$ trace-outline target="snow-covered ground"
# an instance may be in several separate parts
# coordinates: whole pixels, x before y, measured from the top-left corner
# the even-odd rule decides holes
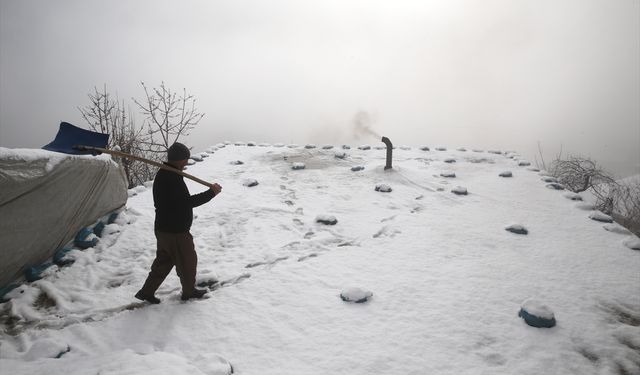
[[[284,147],[249,147],[242,142],[219,149],[186,172],[223,185],[223,193],[197,210],[192,229],[199,257],[199,281],[221,281],[205,300],[181,303],[179,281],[173,272],[157,293],[163,303],[148,306],[132,298],[146,277],[155,252],[153,201],[149,186],[135,189],[124,211],[95,248],[71,253],[76,263],[64,268],[51,267],[42,280],[20,286],[10,294],[14,299],[3,305],[0,362],[1,374],[226,374],[231,363],[236,374],[640,374],[640,252],[626,247],[630,235],[602,229],[604,224],[590,219],[584,204],[567,199],[565,192],[548,189],[538,173],[516,159],[492,152],[403,148],[394,150],[394,169],[383,171],[385,150],[363,149]],[[558,323],[552,328],[533,328],[517,315],[523,303],[531,298],[547,307]],[[344,302],[340,294],[353,295],[355,291],[369,297],[365,303]],[[515,224],[529,234],[515,234],[504,229]],[[332,226],[316,220],[333,217],[338,221]],[[188,181],[192,194],[204,188]],[[381,183],[390,187],[390,192],[375,191]],[[292,170],[293,163],[304,163],[306,169]],[[254,179],[259,183],[249,188],[245,182]],[[352,172],[352,166],[364,166],[363,170]],[[510,170],[513,177],[498,176]]]

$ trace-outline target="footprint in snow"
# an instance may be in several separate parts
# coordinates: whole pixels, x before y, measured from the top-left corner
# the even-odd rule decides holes
[[[373,235],[373,238],[378,238],[382,236],[389,237],[393,238],[395,235],[403,233],[400,230],[396,229],[392,229],[387,225],[385,225]]]
[[[290,257],[286,256],[285,257],[281,257],[270,260],[263,261],[252,263],[246,265],[245,268],[252,268],[265,265],[272,265],[277,263],[288,259]]]
[[[298,262],[304,261],[310,258],[314,258],[318,256],[318,254],[316,253],[312,253],[305,256],[300,257],[298,258]]]

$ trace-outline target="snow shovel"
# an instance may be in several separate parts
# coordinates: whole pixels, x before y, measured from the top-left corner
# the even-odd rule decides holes
[[[84,154],[95,154],[105,153],[116,156],[139,161],[176,173],[196,182],[208,187],[212,187],[212,184],[175,168],[155,161],[118,151],[106,149],[108,142],[109,134],[95,132],[80,128],[66,122],[62,122],[55,138],[52,142],[42,147],[43,149],[51,151],[77,155]]]

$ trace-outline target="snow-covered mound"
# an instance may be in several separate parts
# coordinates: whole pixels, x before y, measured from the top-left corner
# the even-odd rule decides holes
[[[640,373],[640,297],[639,288],[640,251],[631,250],[639,240],[618,230],[608,231],[561,191],[547,188],[541,176],[501,151],[484,152],[474,148],[472,153],[439,146],[444,151],[413,149],[394,152],[393,169],[384,171],[385,153],[353,147],[345,159],[335,158],[336,149],[273,146],[249,147],[240,142],[217,148],[214,154],[189,168],[189,173],[222,185],[224,190],[211,202],[196,209],[192,230],[198,254],[198,284],[211,289],[208,300],[181,303],[179,279],[172,272],[159,290],[160,305],[146,305],[132,298],[144,281],[155,254],[154,211],[150,186],[142,187],[94,248],[70,253],[76,263],[62,268],[50,267],[42,280],[23,285],[9,294],[14,299],[1,305],[0,368],[4,374],[164,373],[177,374],[219,374],[234,368],[236,374],[597,374]],[[543,330],[526,325],[517,313],[530,297],[552,306],[556,327]],[[338,296],[352,286],[366,286],[376,297],[363,304],[344,303]],[[528,235],[515,235],[504,230],[512,222],[528,229]],[[338,217],[336,225],[324,225],[316,219]],[[242,185],[248,177],[261,182],[253,189]],[[394,188],[384,195],[373,188],[383,184]],[[455,180],[440,177],[443,169],[455,173]],[[193,194],[206,188],[186,181]],[[451,194],[459,184],[469,195]],[[293,171],[292,163],[304,163],[307,168]],[[514,169],[513,177],[506,179],[499,174]],[[365,167],[355,174],[353,166]]]
[[[519,316],[523,318],[528,325],[538,328],[553,328],[556,324],[555,316],[551,308],[535,299],[528,299],[523,303],[519,312]]]

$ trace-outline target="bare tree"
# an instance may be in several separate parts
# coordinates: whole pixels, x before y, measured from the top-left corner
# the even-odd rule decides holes
[[[133,99],[140,109],[145,118],[145,124],[149,137],[147,146],[147,150],[151,152],[160,153],[166,152],[167,149],[182,136],[187,136],[189,131],[195,127],[203,117],[204,113],[198,112],[195,106],[196,100],[193,95],[187,93],[185,88],[180,96],[166,87],[163,81],[158,88],[148,89],[144,82],[141,83],[145,93],[145,99],[141,101]]]
[[[535,165],[536,163],[537,168],[545,170],[547,170],[546,162],[545,162],[542,148],[541,143],[540,141],[537,142],[539,157],[540,155],[540,161],[538,161],[537,156],[534,156],[535,160]]]
[[[137,128],[133,116],[130,111],[124,111],[125,104],[110,95],[105,84],[101,91],[94,87],[94,92],[88,94],[90,105],[78,108],[84,119],[92,130],[109,134],[109,141],[108,148],[113,149],[117,147],[123,152],[134,155],[148,158],[153,156],[143,150],[145,144],[149,143],[147,137],[142,128]],[[155,169],[143,163],[124,158],[117,158],[118,163],[122,166],[131,188],[151,179],[155,173]]]

